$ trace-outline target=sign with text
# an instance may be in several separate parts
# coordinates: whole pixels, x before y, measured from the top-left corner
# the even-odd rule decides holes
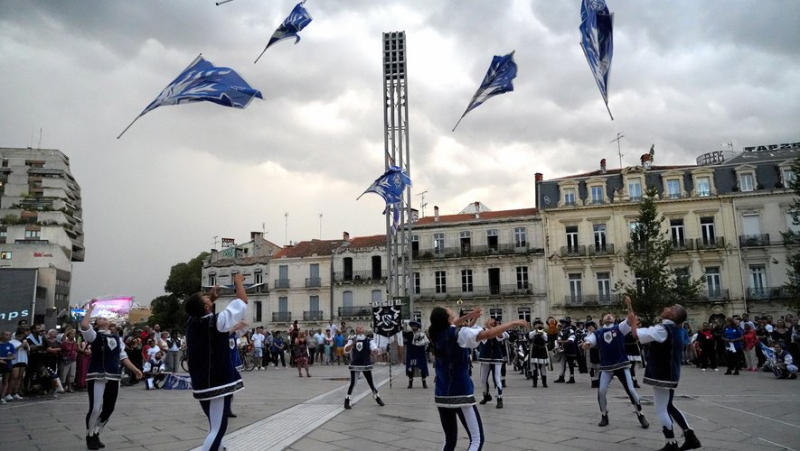
[[[376,334],[388,337],[396,335],[402,328],[402,299],[392,299],[392,300],[372,302],[373,314],[373,329]]]
[[[235,246],[235,239],[229,238],[222,238],[221,241],[221,246],[223,249]]]
[[[37,269],[11,269],[5,268],[0,271],[0,315],[0,331],[8,331],[13,333],[17,329],[19,321],[24,320],[31,324],[33,320],[34,307],[37,278]]]
[[[775,144],[752,146],[744,147],[744,152],[756,152],[776,150],[800,149],[800,142],[793,143],[787,143]]]
[[[97,298],[95,302],[95,306],[91,316],[92,318],[101,317],[105,318],[112,322],[118,322],[127,321],[134,298],[131,296],[108,296],[101,298]]]

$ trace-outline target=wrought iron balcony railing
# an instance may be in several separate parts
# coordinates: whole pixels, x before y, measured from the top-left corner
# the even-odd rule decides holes
[[[766,246],[770,245],[770,238],[769,234],[756,234],[754,235],[740,235],[739,237],[740,247],[751,247]]]
[[[323,319],[323,311],[304,311],[303,314],[303,320],[306,321],[322,321]]]
[[[272,321],[275,322],[282,322],[287,323],[292,321],[292,316],[291,312],[273,312],[272,315]]]

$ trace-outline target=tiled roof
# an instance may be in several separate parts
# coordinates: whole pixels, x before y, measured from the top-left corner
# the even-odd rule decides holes
[[[349,245],[347,245],[347,249],[360,248],[368,248],[386,246],[386,234],[382,235],[377,235],[362,237],[356,237],[350,240]]]
[[[563,180],[577,178],[582,178],[586,177],[616,175],[621,173],[622,169],[613,169],[607,170],[604,174],[600,169],[593,171],[551,179],[549,180]],[[676,169],[694,168],[699,167],[696,165],[673,165],[669,166],[653,166],[647,170],[648,172],[659,171],[664,171]]]
[[[444,223],[464,222],[477,220],[491,220],[511,218],[531,216],[538,214],[537,208],[526,208],[524,209],[519,209],[481,212],[479,219],[473,214],[440,215],[437,222],[434,216],[429,216],[419,219],[415,225],[422,225]]]
[[[292,246],[287,246],[275,254],[274,258],[280,258],[284,257],[289,258],[295,258],[310,257],[314,255],[321,256],[332,255],[333,251],[346,242],[343,240],[313,240],[309,241],[302,241],[297,243]]]

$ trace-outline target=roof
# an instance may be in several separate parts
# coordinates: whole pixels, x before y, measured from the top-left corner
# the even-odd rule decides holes
[[[381,235],[377,235],[362,237],[356,237],[350,240],[347,246],[348,249],[359,248],[385,247],[387,243],[385,234]]]
[[[440,215],[437,222],[434,216],[430,216],[419,219],[415,224],[416,225],[462,222],[473,221],[477,219],[482,220],[490,220],[505,219],[532,216],[538,214],[537,208],[526,208],[524,209],[519,209],[481,212],[478,218],[473,214]]]
[[[604,174],[601,169],[596,170],[584,173],[571,175],[548,180],[548,181],[557,180],[563,180],[577,178],[581,178],[597,176],[619,175],[623,169],[615,169],[607,170]],[[699,166],[693,164],[691,165],[681,165],[659,166],[653,166],[649,169],[646,170],[649,172],[660,171],[664,171],[678,169],[695,168]]]
[[[772,161],[792,160],[800,156],[800,152],[796,149],[775,149],[777,150],[766,151],[744,152],[735,156],[729,160],[724,162],[723,165],[757,164]]]
[[[312,240],[310,241],[302,241],[290,246],[286,246],[275,254],[274,258],[299,258],[315,256],[325,256],[332,255],[333,251],[345,243],[345,240]]]

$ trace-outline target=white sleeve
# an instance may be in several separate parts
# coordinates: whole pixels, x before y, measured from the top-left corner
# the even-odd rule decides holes
[[[379,348],[378,343],[377,345],[376,340],[370,340],[370,351],[374,351],[380,349],[381,351],[384,349]]]
[[[574,342],[576,339],[575,335],[573,334],[571,335],[570,335],[567,341],[569,341]]]
[[[240,321],[244,319],[246,312],[247,304],[240,299],[236,299],[227,306],[225,310],[217,315],[217,330],[224,333],[229,331]]]
[[[147,361],[143,366],[142,371],[145,372],[150,372],[151,370],[151,366],[150,361]]]
[[[594,333],[591,333],[586,336],[585,341],[587,342],[593,347],[597,346],[597,342],[596,337]]]
[[[90,326],[88,330],[83,330],[79,325],[79,329],[82,335],[82,336],[86,342],[91,343],[96,339],[96,331]]]
[[[503,334],[497,337],[496,336],[496,340],[501,342],[509,338],[509,334],[507,332],[503,332]]]
[[[623,336],[624,336],[631,332],[631,327],[628,323],[627,319],[626,319],[619,324],[619,329]]]
[[[639,328],[636,330],[639,341],[643,344],[655,341],[659,343],[663,343],[667,339],[668,335],[666,330],[663,325],[656,325],[656,326],[645,328]]]
[[[125,344],[120,338],[120,362],[129,358],[126,352],[126,349]]]
[[[470,328],[468,327],[462,327],[458,333],[458,337],[457,342],[460,347],[473,349],[477,347],[479,343],[477,339],[478,334],[483,330],[479,327]]]

